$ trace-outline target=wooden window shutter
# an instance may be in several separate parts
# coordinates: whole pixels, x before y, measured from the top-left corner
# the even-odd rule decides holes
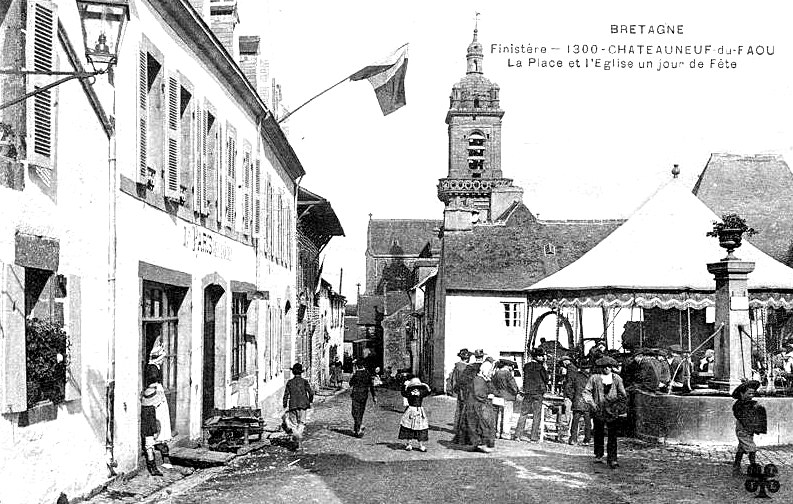
[[[4,338],[0,339],[5,348],[2,370],[3,385],[0,389],[0,411],[4,413],[25,411],[27,407],[26,362],[25,305],[25,267],[9,264],[3,267],[0,273],[2,296],[0,303],[4,325]]]
[[[195,165],[196,185],[195,195],[196,201],[195,211],[204,216],[209,215],[209,175],[210,169],[209,162],[209,158],[207,154],[207,142],[209,139],[209,111],[205,109],[196,103],[196,124],[198,128],[198,136],[196,140],[196,161]]]
[[[261,184],[261,162],[258,158],[255,160],[254,173],[253,195],[254,207],[253,235],[257,238],[261,236],[261,193],[262,189]]]
[[[252,177],[252,168],[251,147],[246,140],[243,144],[243,155],[242,174],[243,180],[241,185],[242,191],[243,218],[242,227],[243,233],[250,234],[252,228],[251,224],[252,206],[251,195]]]
[[[214,187],[216,199],[216,220],[219,226],[226,224],[226,217],[225,182],[226,174],[224,157],[225,149],[224,137],[222,127],[220,122],[217,118],[215,121],[216,126],[213,137],[214,139],[214,149],[208,149],[208,155],[214,156],[213,166],[215,175],[214,180]]]
[[[139,50],[138,73],[138,87],[137,91],[138,99],[137,113],[138,127],[136,128],[137,140],[137,158],[138,162],[137,179],[138,184],[145,185],[149,182],[148,165],[148,53],[143,47]]]
[[[65,401],[75,400],[80,398],[82,389],[81,332],[81,286],[80,277],[73,275],[68,275],[67,280],[68,302],[68,335],[70,343],[69,356],[69,366],[67,369],[66,378]]]
[[[236,228],[236,205],[237,201],[236,194],[237,190],[236,177],[236,132],[231,126],[227,127],[226,162],[226,196],[225,200],[226,210],[226,225],[232,229]]]
[[[52,183],[55,158],[56,119],[57,87],[53,87],[34,96],[29,101],[27,107],[27,122],[26,139],[28,164],[35,168],[38,175],[48,186]],[[56,5],[51,0],[29,0],[27,4],[27,28],[26,68],[33,71],[46,72],[57,70],[57,54],[55,48],[57,29],[57,16]],[[32,92],[54,81],[52,76],[42,75],[27,75],[27,92]]]
[[[178,75],[174,73],[169,73],[166,84],[167,92],[167,113],[166,156],[167,158],[165,176],[165,197],[175,200],[178,200],[180,196],[179,183],[181,153],[180,148],[181,133],[180,128],[180,88]]]
[[[194,179],[193,186],[193,208],[194,212],[200,215],[206,215],[205,211],[206,203],[206,187],[205,154],[206,148],[205,144],[207,139],[205,118],[203,109],[196,99],[194,102],[194,121],[195,127],[193,148],[193,175]]]
[[[272,185],[271,175],[268,172],[267,178],[265,199],[266,199],[267,210],[266,215],[266,221],[267,241],[266,239],[267,252],[272,260],[273,254],[273,238],[274,234],[273,225],[273,208]]]

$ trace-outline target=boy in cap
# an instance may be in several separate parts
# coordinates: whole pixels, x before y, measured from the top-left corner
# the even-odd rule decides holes
[[[311,406],[314,394],[309,382],[302,377],[303,367],[301,363],[297,363],[292,366],[291,370],[294,376],[287,382],[283,397],[283,406],[287,411],[287,422],[291,427],[293,438],[300,450],[305,424],[307,411]]]
[[[760,381],[750,380],[737,386],[731,396],[736,399],[733,410],[736,421],[735,429],[738,445],[733,466],[733,474],[737,476],[741,475],[741,461],[744,453],[748,454],[750,464],[756,464],[756,453],[757,449],[753,439],[754,434],[767,433],[767,418],[765,408],[752,399],[760,385]]]

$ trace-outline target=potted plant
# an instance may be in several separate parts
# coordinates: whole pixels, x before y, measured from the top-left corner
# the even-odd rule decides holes
[[[736,213],[728,213],[722,215],[722,221],[713,221],[713,229],[705,234],[708,236],[719,238],[719,244],[729,252],[727,258],[734,258],[732,252],[741,245],[742,238],[745,234],[748,238],[760,232],[747,225],[745,220]]]

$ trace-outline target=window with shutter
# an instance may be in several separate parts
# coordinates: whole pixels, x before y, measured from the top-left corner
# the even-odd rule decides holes
[[[50,194],[54,195],[56,120],[57,87],[41,92],[33,97],[27,105],[27,125],[26,136],[28,164],[38,180],[42,182],[44,190],[52,190]],[[37,72],[48,72],[57,70],[57,55],[55,49],[55,39],[57,31],[57,16],[56,5],[51,0],[27,0],[27,41],[25,63],[27,68]],[[27,92],[32,92],[52,82],[53,77],[45,75],[27,75]]]
[[[205,154],[207,137],[205,117],[205,111],[197,100],[193,100],[194,104],[194,136],[192,160],[193,188],[193,212],[202,216],[206,216],[205,208],[206,194]]]
[[[202,133],[203,137],[201,141],[202,174],[203,202],[202,210],[209,220],[216,222],[220,221],[219,207],[220,193],[217,179],[218,175],[217,165],[220,152],[219,135],[219,123],[216,119],[213,106],[205,101],[202,113]]]
[[[253,235],[257,238],[261,236],[261,193],[262,189],[261,182],[261,162],[258,158],[255,160],[253,192],[254,210]]]
[[[166,197],[175,200],[179,200],[180,195],[179,190],[180,160],[181,156],[180,147],[181,134],[180,127],[180,88],[178,76],[172,72],[168,77],[167,82],[167,107],[168,111],[167,120],[167,133],[166,137],[167,147],[167,159],[165,175],[165,189],[164,193]]]
[[[271,176],[268,172],[267,179],[266,195],[267,207],[267,251],[271,260],[273,260],[274,254],[274,232],[273,219],[274,215],[273,202],[273,189]]]
[[[243,180],[241,185],[242,191],[243,219],[242,226],[243,233],[250,235],[252,227],[251,225],[252,205],[251,196],[252,180],[253,176],[252,171],[253,166],[252,161],[251,144],[247,141],[243,141],[243,155],[242,174]]]
[[[198,120],[197,102],[194,98],[193,86],[181,73],[177,73],[179,81],[179,126],[180,134],[179,189],[180,201],[187,207],[197,212],[198,194],[198,187],[195,186],[196,160],[199,127]]]
[[[148,69],[147,61],[149,56],[144,48],[139,51],[138,68],[138,84],[137,88],[138,100],[138,127],[136,130],[137,135],[138,167],[137,173],[138,177],[137,182],[142,185],[149,185],[148,174],[148,161],[147,157],[148,151]]]
[[[171,122],[170,105],[171,91],[170,80],[165,78],[162,66],[163,54],[142,34],[138,57],[138,78],[137,93],[138,97],[137,116],[137,182],[151,190],[158,188],[160,177],[160,170],[165,170],[161,177],[165,182],[164,192],[167,196],[173,188],[169,174],[171,152],[178,159],[178,137],[174,150],[171,150]],[[177,171],[176,188],[178,193],[178,173]],[[176,99],[178,107],[178,93]]]
[[[271,258],[272,250],[271,246],[272,232],[272,204],[270,196],[271,192],[271,177],[270,173],[267,173],[266,182],[263,195],[262,195],[265,207],[264,212],[264,238],[265,254]]]
[[[236,229],[237,182],[236,169],[237,150],[236,143],[236,131],[232,126],[227,125],[226,161],[227,165],[226,174],[226,226],[233,230]]]

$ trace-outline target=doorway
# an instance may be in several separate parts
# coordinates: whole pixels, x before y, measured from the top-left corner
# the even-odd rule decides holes
[[[203,360],[202,381],[203,385],[202,398],[202,420],[211,417],[216,406],[215,398],[216,352],[216,323],[220,317],[217,312],[220,304],[219,302],[224,292],[223,288],[215,284],[206,287],[204,291],[203,332]]]

